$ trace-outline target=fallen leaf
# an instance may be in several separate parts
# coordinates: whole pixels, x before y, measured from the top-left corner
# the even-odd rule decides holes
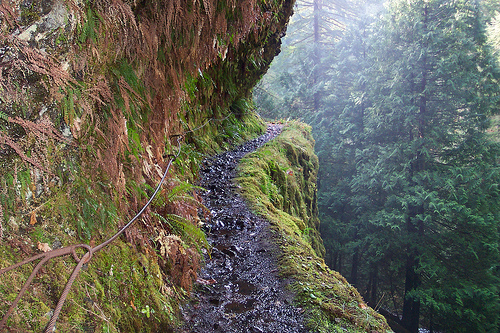
[[[366,309],[368,307],[363,303],[359,303],[360,308],[362,309]]]
[[[130,302],[131,307],[136,311],[137,311],[137,309],[134,304],[132,300]]]
[[[30,219],[30,225],[32,225],[36,224],[37,220],[36,218],[36,214],[34,210],[31,214]]]
[[[44,252],[47,252],[52,250],[52,248],[47,244],[49,243],[44,243],[38,242],[38,249]]]

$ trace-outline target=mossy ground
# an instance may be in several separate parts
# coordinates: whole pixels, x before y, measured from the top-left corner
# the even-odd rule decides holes
[[[158,331],[164,323],[173,322],[178,302],[185,296],[185,291],[161,280],[163,275],[154,259],[120,240],[94,257],[88,267],[81,272],[68,297],[58,322],[57,329],[62,332],[81,331],[100,331],[104,332],[135,331],[148,326],[150,332]],[[24,331],[42,332],[49,321],[54,302],[58,298],[74,266],[73,260],[57,258],[44,266],[29,293],[24,296],[10,320],[8,326],[12,329],[20,328]],[[13,301],[17,294],[19,286],[23,283],[33,267],[31,264],[20,269],[7,273],[0,284],[0,290],[8,301]],[[9,255],[11,248],[2,246],[0,250],[2,254],[2,266],[17,261]]]
[[[269,219],[275,235],[275,240],[282,250],[279,257],[280,273],[294,280],[291,287],[296,294],[297,304],[305,309],[307,325],[314,332],[391,332],[384,318],[366,305],[357,290],[353,287],[339,274],[329,269],[322,258],[324,250],[318,231],[318,222],[316,207],[316,180],[318,161],[314,153],[314,141],[311,135],[311,129],[308,125],[298,122],[287,122],[281,135],[258,150],[244,158],[240,163],[237,181],[244,197],[248,200],[255,212]]]

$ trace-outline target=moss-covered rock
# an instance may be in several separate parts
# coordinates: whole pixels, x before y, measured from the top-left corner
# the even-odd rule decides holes
[[[391,332],[384,318],[365,304],[357,290],[353,287],[339,274],[329,269],[322,258],[324,254],[324,247],[318,231],[319,223],[316,204],[316,179],[318,168],[318,160],[314,152],[314,144],[310,126],[299,122],[286,123],[281,135],[241,161],[237,181],[241,188],[241,192],[257,213],[269,219],[275,234],[275,240],[280,246],[280,271],[283,276],[293,279],[292,288],[296,293],[296,302],[306,310],[308,328],[315,332]]]

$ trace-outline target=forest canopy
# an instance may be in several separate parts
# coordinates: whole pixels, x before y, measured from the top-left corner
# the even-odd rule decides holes
[[[386,315],[394,327],[402,327],[413,333],[423,326],[432,332],[493,332],[499,329],[499,199],[500,170],[498,165],[500,149],[496,122],[500,108],[500,73],[499,68],[500,28],[500,4],[493,0],[416,0],[368,1],[314,0],[309,2],[298,1],[283,51],[254,92],[255,101],[262,115],[274,118],[288,117],[301,118],[312,125],[320,167],[318,195],[322,234],[327,250],[327,261],[332,268],[342,273],[364,296],[368,303]]]

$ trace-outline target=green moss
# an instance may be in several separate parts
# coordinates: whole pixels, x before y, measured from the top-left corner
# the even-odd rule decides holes
[[[314,152],[314,143],[310,133],[310,129],[307,125],[299,123],[290,123],[279,137],[256,152],[243,159],[239,174],[238,182],[245,188],[244,192],[250,197],[259,198],[259,202],[255,204],[258,208],[260,213],[265,213],[269,212],[278,218],[286,216],[286,220],[290,220],[293,224],[298,226],[302,234],[310,240],[314,249],[319,256],[324,255],[324,248],[317,229],[319,222],[317,214],[316,197],[316,183],[318,160]]]
[[[279,258],[280,272],[283,276],[291,277],[295,282],[290,285],[296,296],[297,304],[306,309],[307,325],[313,332],[391,332],[384,318],[366,305],[357,291],[338,273],[330,270],[323,261],[324,248],[318,230],[319,223],[316,204],[316,178],[318,166],[318,160],[314,153],[314,143],[309,126],[299,122],[291,122],[286,124],[281,135],[255,152],[242,159],[238,171],[237,181],[241,188],[241,192],[257,213],[268,218],[275,233],[275,239],[282,251]]]
[[[84,328],[90,321],[99,332],[106,326],[110,332],[131,332],[135,331],[148,332],[155,332],[162,329],[166,323],[172,323],[180,300],[185,297],[185,293],[162,279],[163,275],[154,257],[139,253],[136,249],[121,241],[117,242],[95,255],[88,268],[81,272],[69,295],[58,323],[58,331],[72,331],[74,327]],[[9,323],[10,328],[27,326],[35,331],[42,331],[48,320],[48,313],[53,306],[53,297],[59,296],[74,265],[72,258],[54,259],[45,266],[43,278],[36,282],[35,292],[26,295],[16,309]],[[12,301],[17,294],[11,290],[12,284],[20,285],[31,271],[32,264],[7,273],[9,278],[0,280],[0,291],[7,296],[6,300]],[[15,262],[10,254],[2,258],[2,264]],[[10,249],[0,248],[3,254],[9,253]],[[149,307],[149,317],[141,311]]]
[[[118,242],[96,255],[88,269],[81,274],[81,283],[75,290],[77,304],[84,304],[92,303],[94,309],[101,308],[107,320],[94,318],[103,328],[105,324],[109,329],[115,326],[115,331],[133,331],[154,332],[161,328],[164,324],[173,320],[173,308],[177,306],[179,299],[183,298],[182,292],[178,294],[177,290],[166,285],[159,267],[154,258],[139,252],[128,244],[122,242]],[[147,307],[151,309],[149,318],[142,311]],[[72,317],[69,311],[64,316]],[[64,318],[60,318],[65,322]]]

